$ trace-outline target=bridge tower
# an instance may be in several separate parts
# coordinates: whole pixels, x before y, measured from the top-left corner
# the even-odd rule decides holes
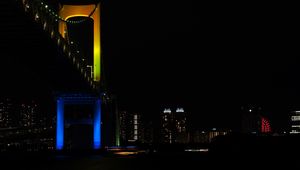
[[[101,67],[101,51],[100,30],[100,2],[99,2],[95,4],[74,4],[76,5],[68,4],[60,4],[59,15],[59,16],[63,19],[59,21],[59,32],[63,38],[66,38],[67,32],[68,34],[67,24],[65,21],[73,17],[88,17],[92,19],[94,24],[93,27],[93,45],[94,43],[93,52],[93,80],[97,82],[100,82]]]
[[[112,114],[113,110],[107,103],[111,103],[111,97],[105,94],[105,90],[102,85],[104,76],[101,79],[101,62],[100,11],[100,6],[104,2],[100,0],[59,0],[55,1],[49,0],[20,0],[26,13],[27,13],[38,23],[42,26],[43,30],[49,34],[51,38],[57,42],[58,47],[65,56],[69,58],[80,73],[89,84],[92,89],[82,89],[83,91],[77,91],[72,93],[58,94],[56,100],[57,105],[56,150],[62,150],[75,147],[81,139],[77,140],[80,136],[79,133],[86,135],[83,131],[88,133],[88,140],[89,146],[85,145],[85,149],[88,148],[99,149],[106,146],[118,145],[119,138],[117,134],[113,129],[113,124],[117,118]],[[78,53],[78,49],[73,49],[72,43],[69,38],[69,33],[73,31],[72,26],[85,21],[90,24],[92,19],[92,30],[81,30],[92,32],[92,46],[90,57],[88,62],[82,62],[83,56]],[[73,105],[76,108],[82,108],[90,107],[85,111],[80,111],[72,109]],[[75,140],[71,140],[69,131],[71,131],[71,136],[77,137]],[[91,69],[90,75],[87,67]],[[102,110],[107,113],[102,115]],[[69,147],[72,141],[75,143]],[[89,130],[82,130],[81,127]],[[87,115],[89,117],[79,117]],[[70,127],[75,127],[72,131]],[[85,90],[89,92],[82,92]],[[118,130],[116,126],[116,132]]]
[[[92,125],[91,132],[92,130],[92,146],[86,148],[100,149],[102,144],[101,137],[101,130],[102,132],[101,123],[101,99],[102,101],[100,94],[92,95],[82,94],[78,94],[63,94],[57,97],[57,120],[56,143],[56,149],[59,150],[66,149],[66,144],[65,137],[69,135],[65,135],[66,127],[79,124]],[[98,2],[94,1],[85,1],[81,3],[69,1],[65,1],[59,4],[58,14],[61,18],[58,22],[58,31],[61,36],[69,43],[67,44],[72,44],[68,39],[68,26],[66,21],[75,17],[82,17],[88,19],[92,19],[93,23],[93,51],[91,71],[92,74],[91,79],[95,82],[97,86],[100,86],[101,66],[101,51],[100,28],[100,4],[99,0]],[[65,117],[65,105],[84,105],[86,104],[93,105],[93,113],[91,118],[85,118],[80,120],[72,121]],[[98,87],[98,94],[100,87]]]

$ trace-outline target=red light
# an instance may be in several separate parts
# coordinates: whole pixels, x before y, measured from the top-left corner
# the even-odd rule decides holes
[[[263,117],[261,117],[261,132],[263,133],[267,133],[271,132],[271,129],[269,121],[265,118]]]

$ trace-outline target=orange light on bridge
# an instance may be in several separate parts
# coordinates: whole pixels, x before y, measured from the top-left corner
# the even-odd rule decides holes
[[[61,35],[65,38],[65,36],[68,30],[67,29],[67,25],[65,21],[70,18],[75,17],[89,17],[93,20],[94,24],[93,29],[94,35],[93,62],[93,80],[97,82],[101,81],[100,80],[101,68],[101,52],[100,31],[100,3],[96,4],[98,5],[93,4],[87,5],[61,5],[61,8],[59,12],[59,16],[64,20],[59,21],[59,31]],[[88,15],[93,14],[90,16]]]

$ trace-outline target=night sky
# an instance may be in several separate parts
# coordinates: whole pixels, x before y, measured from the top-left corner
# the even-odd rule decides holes
[[[282,123],[288,111],[297,108],[299,104],[299,50],[296,13],[291,7],[283,4],[230,4],[226,3],[194,4],[190,1],[107,1],[103,4],[102,35],[105,79],[110,91],[117,96],[122,109],[135,111],[150,116],[159,113],[164,106],[182,106],[189,112],[196,123],[200,126],[214,125],[219,126],[230,126],[236,118],[242,105],[251,104],[262,106],[274,122]],[[56,66],[67,72],[59,74],[53,70],[57,68],[46,61],[41,67],[41,59],[37,60],[33,58],[48,57],[57,54],[57,50],[46,37],[40,37],[44,34],[37,29],[32,31],[30,19],[26,20],[26,15],[19,19],[22,13],[15,14],[13,9],[5,13],[8,8],[1,1],[1,27],[0,31],[1,65],[1,93],[16,93],[16,88],[20,91],[35,94],[51,94],[61,82],[65,82],[64,77],[71,72],[61,66]],[[30,62],[24,60],[25,54],[31,56]],[[76,76],[67,76],[75,82]],[[40,75],[43,70],[47,76]],[[57,79],[51,75],[59,75]]]

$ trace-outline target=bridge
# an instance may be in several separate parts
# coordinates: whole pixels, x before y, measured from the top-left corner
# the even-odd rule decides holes
[[[24,14],[38,25],[39,29],[44,31],[54,44],[58,50],[59,56],[54,58],[62,57],[58,60],[69,62],[66,67],[70,64],[74,66],[69,69],[76,69],[71,73],[76,75],[81,81],[74,81],[68,84],[66,88],[60,89],[58,94],[56,94],[57,104],[56,133],[55,141],[57,150],[61,150],[66,149],[66,126],[75,125],[79,125],[93,126],[87,129],[92,132],[92,143],[88,141],[88,144],[83,147],[96,149],[100,149],[105,145],[109,145],[108,142],[103,142],[102,137],[107,138],[109,132],[102,132],[107,130],[101,126],[107,126],[108,122],[103,122],[106,117],[112,117],[103,115],[101,109],[103,98],[105,101],[105,94],[103,88],[102,71],[101,55],[100,22],[101,6],[101,2],[97,0],[80,1],[76,0],[72,1],[58,0],[53,1],[47,0],[14,0],[23,10]],[[76,119],[65,117],[70,106],[83,107],[88,106],[91,113],[87,113],[84,110],[82,114],[93,115],[88,117]],[[73,31],[73,29],[78,29],[83,31],[79,33],[90,36],[88,41],[83,42],[78,37],[78,32]],[[92,30],[82,30],[83,28],[89,28]],[[61,73],[68,79],[66,73]],[[83,23],[88,26],[82,27]],[[73,139],[78,139],[78,137]]]

